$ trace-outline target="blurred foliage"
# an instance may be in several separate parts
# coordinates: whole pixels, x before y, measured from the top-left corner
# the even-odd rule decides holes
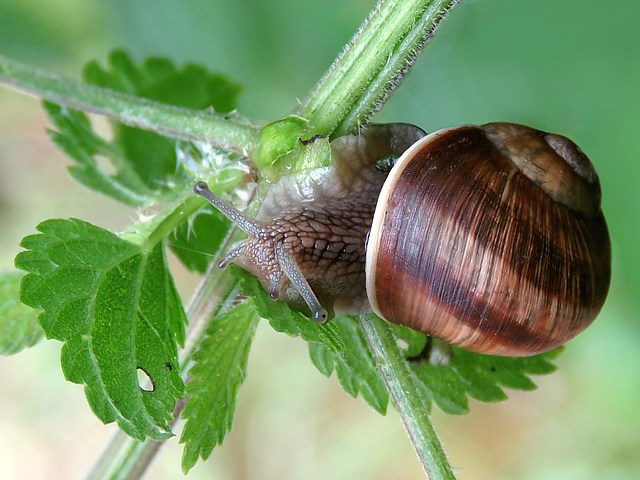
[[[612,5],[580,0],[521,2],[510,0],[461,1],[406,80],[375,120],[413,122],[429,130],[449,125],[500,120],[516,121],[563,133],[576,141],[590,155],[601,177],[604,209],[609,222],[614,250],[614,274],[611,294],[600,319],[585,334],[570,344],[560,360],[560,372],[544,383],[541,391],[522,400],[519,396],[499,408],[472,406],[469,418],[447,419],[442,435],[461,478],[583,479],[588,478],[632,479],[640,472],[637,403],[640,387],[636,365],[640,364],[640,254],[637,247],[640,167],[636,129],[640,121],[640,38],[637,34],[638,3],[627,0]],[[113,47],[123,47],[137,59],[164,54],[179,64],[196,61],[241,81],[244,91],[238,109],[245,115],[271,120],[290,112],[317,80],[372,7],[375,0],[274,1],[196,0],[177,2],[169,0],[20,0],[0,0],[0,52],[17,60],[80,76],[81,66],[89,59],[103,60]],[[254,387],[257,399],[246,400],[256,411],[244,425],[240,418],[226,451],[213,456],[220,478],[393,478],[420,478],[419,470],[397,446],[388,430],[378,434],[372,428],[385,423],[377,418],[374,424],[359,425],[357,416],[335,402],[325,409],[313,394],[292,398],[286,392],[270,401],[265,388]],[[304,378],[306,371],[277,339],[268,338],[278,346],[249,364],[247,398],[251,399],[251,379]],[[315,436],[294,442],[296,449],[285,462],[270,459],[267,450],[285,447],[280,438],[266,450],[261,440],[302,433],[299,427],[286,427],[285,414],[289,420],[318,421]],[[16,221],[23,216],[5,184],[0,195],[0,218]],[[2,177],[9,178],[16,165],[4,157]],[[322,452],[304,450],[307,445],[322,445]],[[0,131],[0,155],[7,141]],[[149,477],[161,478],[158,470]]]

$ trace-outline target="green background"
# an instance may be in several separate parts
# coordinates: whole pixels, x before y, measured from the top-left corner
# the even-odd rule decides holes
[[[507,120],[569,135],[592,158],[602,181],[603,207],[609,223],[613,247],[613,280],[609,298],[597,323],[567,347],[556,374],[537,379],[540,389],[532,393],[511,392],[509,401],[492,406],[472,402],[470,415],[451,418],[438,413],[433,417],[459,479],[631,479],[640,477],[640,253],[640,178],[638,130],[640,126],[640,38],[637,25],[640,5],[634,2],[559,1],[463,0],[442,26],[436,38],[375,120],[412,122],[430,130],[457,124]],[[318,79],[373,6],[374,0],[253,0],[48,0],[0,0],[0,54],[76,78],[86,60],[103,60],[112,48],[123,47],[139,60],[151,55],[167,55],[177,62],[197,62],[228,75],[245,86],[239,109],[243,115],[268,121],[288,114]],[[224,446],[215,450],[210,461],[195,468],[189,478],[254,479],[415,479],[423,477],[395,413],[380,418],[363,403],[343,395],[334,379],[325,379],[312,368],[303,343],[275,334],[262,325],[251,357],[247,382],[241,390],[234,429]],[[63,382],[58,364],[59,344],[45,341],[37,348],[0,361],[0,478],[82,478],[114,430],[100,425],[90,413],[80,387]],[[65,160],[48,142],[44,117],[37,100],[0,88],[0,267],[11,267],[20,239],[46,218],[75,216],[118,231],[134,213],[73,183],[64,170]],[[148,479],[179,479],[179,445],[172,439]],[[185,301],[197,279],[174,266]]]

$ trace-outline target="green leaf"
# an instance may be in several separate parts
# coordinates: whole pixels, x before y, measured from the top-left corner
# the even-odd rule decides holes
[[[73,219],[44,221],[37,228],[41,233],[24,238],[21,245],[27,250],[16,256],[16,266],[29,273],[22,280],[20,300],[25,304],[42,310],[39,321],[47,337],[64,342],[61,358],[63,372],[68,380],[84,385],[87,399],[94,413],[105,423],[116,421],[122,430],[134,438],[161,440],[171,435],[169,426],[176,398],[183,395],[183,384],[179,376],[177,344],[184,341],[185,314],[166,265],[162,244],[146,249],[123,240],[111,233],[83,221]],[[137,378],[141,371],[151,380],[151,387],[144,389]]]
[[[16,271],[9,270],[0,272],[0,354],[5,355],[14,354],[37,343],[42,338],[43,332],[37,321],[37,312],[21,303],[19,299],[19,288],[23,273]]]
[[[130,167],[124,153],[118,144],[107,142],[94,132],[93,128],[87,116],[83,113],[47,102],[43,102],[43,107],[51,123],[55,126],[57,130],[49,130],[49,137],[55,145],[77,164],[68,167],[69,174],[79,182],[89,188],[107,195],[123,203],[134,206],[142,204],[147,196],[153,193]],[[109,173],[106,168],[115,169],[114,173]]]
[[[556,367],[550,362],[557,357],[561,349],[530,357],[502,357],[479,354],[453,347],[450,361],[444,365],[435,365],[427,361],[412,362],[417,378],[425,392],[444,412],[452,414],[463,414],[469,411],[468,397],[485,402],[494,402],[504,400],[508,397],[502,387],[521,390],[532,390],[537,387],[528,376],[546,374],[555,371]]]
[[[355,397],[360,393],[365,401],[373,408],[381,414],[385,414],[389,399],[387,390],[378,372],[356,318],[346,315],[338,315],[331,321],[337,328],[344,347],[341,352],[334,352],[321,343],[310,343],[309,348],[312,362],[321,372],[327,376],[335,369],[338,380],[343,389],[352,396]]]
[[[426,335],[402,326],[389,324],[416,377],[418,385],[424,397],[429,403],[434,402],[443,412],[451,414],[463,414],[469,411],[468,399],[472,398],[485,402],[495,402],[508,399],[502,387],[523,390],[532,390],[536,388],[529,375],[551,374],[556,368],[551,362],[560,354],[561,348],[539,355],[528,357],[502,357],[479,354],[455,347],[451,347],[440,340],[433,339],[429,354],[424,358],[423,352],[426,342]],[[450,359],[443,361],[444,356]]]
[[[143,63],[137,66],[123,50],[114,50],[109,56],[107,68],[103,68],[95,61],[89,62],[85,67],[83,76],[86,82],[118,91],[169,104],[194,109],[213,108],[216,112],[225,113],[236,108],[236,101],[241,89],[239,85],[229,81],[224,75],[210,73],[204,66],[189,64],[178,69],[167,57],[153,57],[145,59]]]
[[[108,141],[97,135],[85,114],[45,102],[45,109],[56,130],[50,133],[52,141],[76,162],[69,169],[72,176],[87,187],[103,193],[129,205],[139,206],[150,196],[158,196],[193,180],[191,176],[185,174],[176,159],[175,142],[155,133],[112,122],[113,140]],[[240,87],[222,76],[208,72],[203,68],[192,64],[179,68],[165,58],[150,58],[138,66],[123,52],[118,50],[110,55],[107,68],[103,68],[93,61],[85,67],[84,76],[87,83],[177,106],[194,109],[211,108],[219,112],[228,112],[234,108]]]
[[[199,457],[206,460],[215,446],[220,445],[231,428],[238,389],[245,378],[248,355],[259,318],[251,304],[245,303],[237,306],[232,310],[212,320],[208,326],[205,338],[193,358],[196,363],[189,372],[190,381],[187,385],[187,393],[190,398],[181,415],[186,421],[179,443],[185,443],[182,461],[182,468],[185,474],[193,467]]]
[[[268,319],[274,329],[292,336],[300,336],[308,342],[312,361],[321,373],[328,376],[335,370],[339,382],[345,391],[354,397],[360,393],[365,401],[378,412],[384,413],[388,404],[388,393],[376,369],[375,363],[369,352],[364,339],[355,319],[349,316],[342,315],[325,324],[319,324],[290,308],[286,303],[272,301],[254,276],[234,267],[233,272],[239,280],[242,291],[249,296],[261,317]]]

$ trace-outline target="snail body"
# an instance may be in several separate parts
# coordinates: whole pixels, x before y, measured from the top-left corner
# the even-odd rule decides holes
[[[248,218],[212,194],[201,181],[195,188],[249,235],[222,260],[222,267],[232,261],[257,276],[272,298],[284,300],[322,322],[335,312],[356,313],[373,310],[384,318],[476,352],[512,356],[524,356],[546,351],[571,339],[593,321],[604,303],[610,280],[610,244],[606,224],[600,208],[600,186],[591,162],[573,142],[560,136],[509,123],[494,123],[481,126],[462,126],[442,130],[426,135],[420,128],[405,124],[371,125],[362,135],[341,137],[332,143],[333,166],[294,178],[285,178],[271,189],[257,220]],[[383,166],[387,159],[398,159],[389,173]]]

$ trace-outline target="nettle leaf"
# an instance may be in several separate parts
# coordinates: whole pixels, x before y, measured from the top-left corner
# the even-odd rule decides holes
[[[469,412],[468,397],[485,402],[495,402],[507,399],[503,387],[520,390],[532,390],[537,388],[529,376],[553,373],[557,369],[551,362],[560,354],[561,348],[531,357],[502,357],[477,354],[453,347],[451,360],[445,365],[434,365],[426,361],[414,363],[414,370],[418,379],[429,392],[429,396],[444,412],[452,414],[461,414]]]
[[[116,421],[122,430],[136,439],[163,440],[171,435],[169,424],[176,398],[183,395],[183,383],[179,376],[177,344],[184,341],[185,314],[167,267],[162,244],[149,250],[121,239],[108,231],[76,219],[44,221],[37,228],[41,233],[24,238],[21,245],[27,250],[16,256],[16,267],[29,273],[22,280],[20,300],[25,304],[42,310],[39,321],[47,337],[64,342],[61,357],[62,368],[67,380],[84,385],[87,399],[94,413],[105,423]],[[151,386],[141,386],[137,376],[141,372],[151,380]]]
[[[14,354],[24,349],[32,346],[42,338],[43,332],[37,321],[38,312],[26,306],[19,301],[19,287],[24,273],[13,270],[0,271],[0,354],[5,355]]]
[[[130,167],[124,153],[117,144],[109,143],[96,134],[88,118],[84,113],[53,104],[45,101],[43,107],[50,121],[57,129],[48,131],[51,141],[70,158],[77,163],[68,167],[69,172],[73,178],[90,189],[100,192],[128,205],[136,206],[141,204],[152,192]],[[107,169],[115,169],[115,173],[108,173]]]
[[[107,68],[103,68],[95,61],[89,62],[84,68],[84,78],[86,82],[130,94],[147,98],[169,104],[194,109],[212,108],[216,111],[223,113],[232,111],[236,106],[237,97],[241,89],[239,85],[228,80],[225,76],[211,73],[201,65],[188,64],[180,68],[176,67],[167,57],[152,57],[145,59],[141,65],[135,64],[124,50],[117,49],[110,53]]]
[[[56,130],[50,132],[51,140],[76,162],[69,169],[72,176],[86,186],[132,206],[141,205],[149,196],[160,195],[179,184],[192,181],[183,171],[176,161],[176,142],[154,133],[112,122],[113,139],[108,141],[98,135],[85,114],[45,102],[45,109]],[[110,55],[107,68],[103,68],[95,62],[91,62],[85,67],[84,78],[87,83],[177,106],[194,109],[204,109],[211,108],[222,113],[231,111],[235,106],[240,87],[223,76],[210,73],[201,66],[189,65],[179,68],[165,58],[150,58],[137,66],[123,51],[117,50]]]
[[[300,336],[309,343],[311,360],[321,373],[328,376],[335,370],[339,382],[345,391],[355,398],[360,393],[365,401],[378,412],[384,413],[388,404],[388,395],[382,379],[377,372],[375,362],[370,354],[363,336],[354,318],[343,315],[337,316],[330,322],[323,324],[317,324],[300,313],[293,310],[284,302],[275,302],[271,300],[256,278],[238,268],[234,268],[233,272],[239,280],[242,291],[250,297],[261,317],[268,319],[274,329],[292,336]]]
[[[451,414],[463,414],[469,411],[469,397],[484,402],[495,402],[508,399],[502,387],[521,390],[532,390],[537,388],[529,376],[551,373],[557,369],[551,362],[560,354],[561,348],[539,355],[528,357],[500,357],[474,353],[452,346],[433,338],[426,355],[424,350],[428,336],[399,325],[389,324],[399,345],[415,375],[416,383],[428,405],[434,402],[443,412]]]
[[[559,349],[532,357],[516,358],[499,357],[477,354],[455,347],[451,349],[451,358],[448,363],[436,364],[420,359],[415,359],[425,345],[426,335],[398,325],[391,325],[397,341],[408,360],[416,376],[417,384],[429,406],[433,402],[446,413],[459,414],[468,412],[468,397],[485,402],[496,402],[507,398],[503,388],[530,390],[536,387],[528,376],[552,373],[556,368],[551,362],[559,353]],[[355,397],[360,393],[365,401],[377,411],[384,414],[388,403],[388,394],[371,355],[357,320],[352,316],[338,315],[329,323],[320,325],[299,313],[290,309],[285,303],[272,301],[254,276],[235,268],[234,273],[240,280],[240,287],[246,295],[250,296],[260,315],[269,320],[273,328],[292,336],[299,335],[309,342],[311,360],[321,373],[329,377],[334,370],[340,383],[346,392]]]
[[[182,461],[182,469],[186,474],[195,464],[199,457],[206,460],[215,446],[220,445],[231,428],[238,389],[245,378],[248,355],[259,319],[252,305],[245,303],[210,321],[205,338],[194,356],[195,365],[189,372],[190,381],[187,385],[187,394],[190,398],[181,415],[186,421],[179,443],[185,443]]]

